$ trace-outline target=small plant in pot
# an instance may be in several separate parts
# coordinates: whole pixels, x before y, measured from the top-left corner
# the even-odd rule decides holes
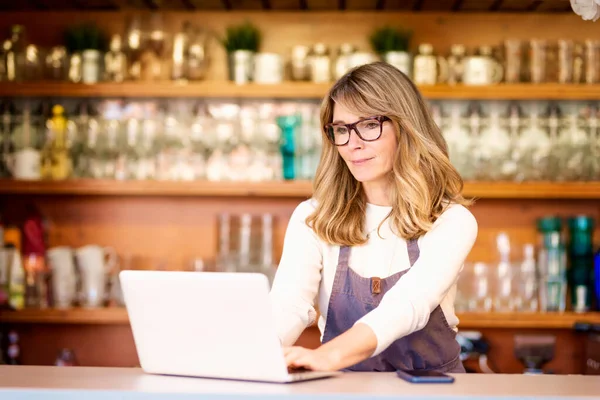
[[[261,42],[261,34],[257,27],[248,21],[238,25],[227,27],[225,36],[221,41],[227,52],[229,71],[229,79],[239,84],[246,83],[251,80],[254,55],[258,52]]]
[[[385,26],[377,29],[372,33],[369,39],[373,50],[381,56],[384,61],[394,66],[410,77],[412,69],[411,56],[409,52],[409,45],[412,34],[411,31],[399,29],[389,26]]]

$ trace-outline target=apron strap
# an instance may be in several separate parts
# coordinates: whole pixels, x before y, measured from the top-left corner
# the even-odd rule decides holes
[[[337,270],[345,270],[349,268],[349,260],[350,252],[351,248],[348,246],[341,246],[340,249],[339,253],[338,260]]]
[[[418,239],[411,239],[407,241],[408,254],[410,262],[410,266],[412,267],[419,257],[420,253],[420,250],[418,244]]]

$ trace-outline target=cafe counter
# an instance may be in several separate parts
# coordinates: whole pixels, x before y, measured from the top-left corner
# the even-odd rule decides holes
[[[393,373],[346,373],[332,378],[287,384],[280,384],[150,375],[137,368],[62,367],[36,366],[0,366],[0,399],[28,400],[33,399],[56,400],[84,399],[89,400],[120,399],[162,399],[221,399],[263,399],[268,398],[305,400],[336,399],[370,400],[375,398],[398,399],[516,399],[600,399],[600,377],[579,375],[537,375],[457,374],[454,384],[411,384],[400,379]]]

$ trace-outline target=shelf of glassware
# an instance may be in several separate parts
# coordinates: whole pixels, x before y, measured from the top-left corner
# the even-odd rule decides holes
[[[0,82],[0,96],[13,97],[94,97],[117,98],[156,97],[185,97],[198,98],[202,97],[221,98],[285,98],[289,99],[312,98],[323,98],[332,83],[319,83],[287,81],[277,84],[235,84],[229,81],[161,82],[151,82],[129,81],[116,83],[112,82],[104,82],[93,84],[44,81],[40,82]],[[525,83],[509,84],[502,84],[475,86],[439,84],[435,85],[422,85],[418,87],[425,97],[431,99],[470,99],[559,100],[600,100],[600,84],[560,84],[556,83],[538,84]]]
[[[248,182],[222,181],[130,181],[83,179],[72,179],[61,181],[33,181],[2,179],[0,183],[0,194],[63,195],[139,196],[160,196],[237,197],[308,198],[312,193],[312,182],[304,180]],[[465,182],[464,195],[473,198],[518,199],[600,199],[600,181],[592,182]]]
[[[460,329],[506,328],[545,329],[572,329],[576,323],[595,324],[600,324],[600,312],[576,313],[571,312],[557,313],[491,313],[458,313]],[[0,311],[0,323],[25,324],[98,324],[109,325],[130,323],[126,309],[121,307],[108,307],[91,309],[80,308],[62,309],[27,309],[16,311]]]

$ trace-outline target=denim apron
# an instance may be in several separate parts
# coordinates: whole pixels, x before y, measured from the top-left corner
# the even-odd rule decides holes
[[[449,325],[439,304],[432,312],[425,327],[395,341],[383,352],[346,369],[348,371],[436,370],[442,372],[454,373],[465,372],[460,357],[460,346],[455,339],[456,333]],[[359,275],[350,268],[348,263],[351,247],[341,247],[330,299],[322,342],[326,343],[351,328],[357,321],[379,305],[382,298],[408,270],[398,272],[386,278],[366,278]],[[420,251],[416,240],[408,240],[407,245],[411,268],[419,257]]]

